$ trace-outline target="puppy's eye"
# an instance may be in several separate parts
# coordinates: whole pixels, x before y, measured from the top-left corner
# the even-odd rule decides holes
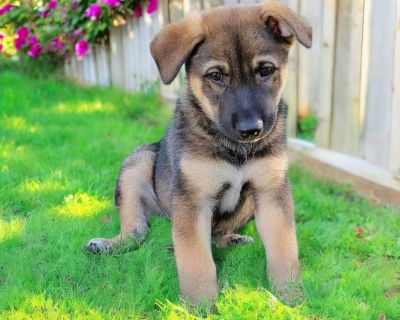
[[[261,68],[259,72],[261,80],[266,80],[274,73],[275,69],[276,68],[272,65],[266,65],[262,67]]]
[[[209,72],[208,76],[212,81],[216,83],[220,83],[223,82],[223,77],[222,73],[215,71],[214,71],[210,73]]]

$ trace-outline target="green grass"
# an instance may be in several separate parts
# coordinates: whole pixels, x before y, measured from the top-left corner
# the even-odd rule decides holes
[[[37,79],[7,70],[0,75],[0,319],[13,319],[80,319],[196,319],[206,317],[213,319],[380,319],[400,319],[400,214],[392,209],[372,205],[357,196],[347,187],[316,179],[298,168],[291,168],[290,174],[294,191],[303,282],[308,299],[296,308],[285,307],[268,292],[269,284],[266,279],[264,250],[252,222],[242,231],[255,237],[255,244],[225,249],[213,249],[222,292],[212,313],[187,309],[178,299],[178,283],[174,258],[167,249],[171,242],[170,221],[153,217],[151,231],[147,240],[138,251],[112,256],[87,255],[83,245],[94,236],[112,236],[118,233],[119,223],[113,204],[113,189],[121,160],[137,146],[145,142],[157,141],[166,129],[170,113],[154,95],[129,95],[113,89],[81,88],[57,79]]]

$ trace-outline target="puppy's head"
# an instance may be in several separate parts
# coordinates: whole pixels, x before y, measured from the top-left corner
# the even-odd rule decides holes
[[[173,80],[185,62],[189,88],[206,116],[213,121],[223,134],[237,141],[244,142],[254,142],[266,136],[274,127],[282,91],[286,81],[288,52],[295,38],[307,48],[311,47],[312,37],[311,27],[303,20],[281,3],[272,1],[261,5],[225,7],[218,8],[207,12],[192,14],[180,22],[168,25],[155,37],[151,44],[151,52],[158,66],[163,82],[167,84]]]

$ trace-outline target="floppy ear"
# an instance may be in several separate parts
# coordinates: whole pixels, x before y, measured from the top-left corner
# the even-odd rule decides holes
[[[269,1],[261,5],[261,18],[269,29],[272,32],[278,36],[288,40],[293,36],[304,46],[307,48],[311,48],[312,42],[312,27],[304,20],[282,3],[275,1]]]
[[[151,53],[158,67],[162,81],[166,84],[171,83],[174,79],[185,61],[189,56],[194,47],[203,40],[205,34],[202,25],[202,18],[200,13],[195,13],[188,16],[181,21],[174,23],[168,25],[157,34],[150,44]]]

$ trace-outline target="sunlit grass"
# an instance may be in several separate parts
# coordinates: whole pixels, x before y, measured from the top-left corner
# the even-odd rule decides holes
[[[0,139],[0,158],[8,158],[18,152],[19,153],[23,153],[25,149],[25,146],[17,146],[15,145],[15,141],[1,141]]]
[[[46,179],[42,181],[29,179],[19,184],[15,189],[18,193],[23,194],[37,194],[41,192],[45,192],[56,191],[63,192],[63,191],[66,187],[62,182],[60,179],[54,178],[49,178],[51,179]]]
[[[74,104],[68,103],[61,103],[55,106],[55,110],[59,112],[60,113],[79,113],[77,114],[83,113],[81,114],[96,112],[111,112],[116,111],[116,108],[111,104],[97,100],[95,101],[88,102],[72,103]]]
[[[85,193],[68,194],[64,199],[64,203],[60,206],[56,208],[56,212],[61,215],[69,217],[85,217],[90,216],[111,206],[112,204],[110,201],[100,200],[95,197]]]
[[[346,187],[315,179],[298,168],[292,168],[290,174],[294,193],[303,283],[307,300],[297,308],[289,308],[271,295],[269,283],[266,277],[264,249],[252,221],[242,232],[254,236],[255,242],[250,245],[225,249],[213,248],[222,293],[211,312],[201,309],[191,309],[181,303],[174,256],[168,249],[172,242],[170,221],[155,217],[150,220],[151,230],[146,242],[136,251],[112,256],[88,255],[83,248],[90,237],[114,237],[119,231],[119,223],[113,203],[115,181],[122,159],[140,144],[157,141],[164,133],[172,112],[162,106],[155,95],[129,95],[113,89],[81,88],[56,79],[35,79],[12,72],[0,73],[0,235],[0,319],[257,319],[385,319],[400,319],[400,233],[400,213],[381,206],[373,206],[355,195]]]
[[[24,220],[20,218],[16,218],[9,221],[2,220],[0,216],[0,243],[6,240],[12,239],[14,237],[20,235],[24,232],[25,226],[25,222]]]
[[[159,305],[161,310],[160,318],[167,320],[190,319],[194,320],[206,318],[212,320],[218,320],[233,319],[237,320],[260,319],[291,319],[296,320],[307,319],[300,314],[301,305],[295,308],[291,308],[283,304],[272,294],[268,291],[260,288],[255,290],[237,286],[238,287],[223,290],[221,293],[222,298],[216,303],[218,313],[205,316],[201,309],[193,314],[193,310],[184,305],[175,304],[168,301]]]
[[[31,319],[53,320],[76,319],[99,320],[104,319],[104,315],[99,311],[87,305],[85,305],[78,301],[73,302],[71,308],[67,308],[62,304],[58,303],[50,298],[46,298],[43,294],[28,296],[18,308],[3,313],[4,319],[14,320]]]
[[[20,117],[6,117],[2,120],[1,125],[6,129],[17,130],[26,131],[30,133],[34,133],[38,131],[39,127],[36,125],[29,125],[24,118]]]

